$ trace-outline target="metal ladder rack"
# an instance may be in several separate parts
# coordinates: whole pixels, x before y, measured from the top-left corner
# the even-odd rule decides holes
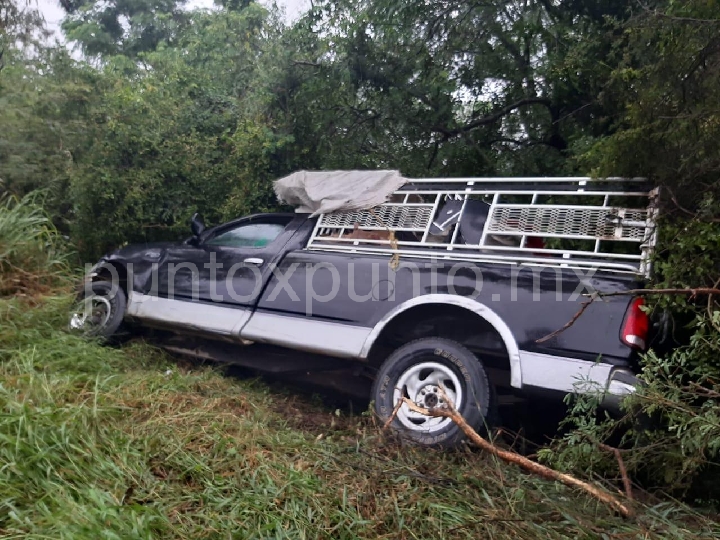
[[[390,201],[372,209],[342,213],[324,214],[319,217],[307,246],[311,250],[376,254],[397,254],[402,257],[589,268],[648,276],[657,236],[656,226],[658,190],[648,188],[644,179],[569,177],[541,178],[490,178],[412,179],[392,196]]]

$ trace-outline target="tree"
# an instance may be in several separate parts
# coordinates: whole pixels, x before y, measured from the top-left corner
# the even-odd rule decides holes
[[[622,104],[615,126],[616,134],[603,141],[590,156],[604,173],[613,167],[618,174],[642,174],[650,177],[667,188],[673,199],[672,211],[689,216],[700,209],[709,221],[720,217],[718,173],[720,169],[720,110],[717,105],[720,101],[720,4],[716,1],[693,0],[681,2],[655,0],[641,3],[642,8],[626,25],[622,37],[617,41],[624,49],[623,61],[613,73],[603,98]]]
[[[663,289],[717,287],[720,282],[720,98],[720,5],[717,1],[695,0],[643,0],[627,20],[616,20],[613,49],[619,59],[597,99],[615,113],[607,131],[579,160],[600,175],[644,176],[662,189],[660,249],[655,264],[655,285]],[[704,483],[702,499],[717,499],[720,428],[717,404],[720,390],[720,306],[716,297],[687,296],[656,297],[653,303],[654,314],[669,312],[676,318],[669,332],[681,336],[679,347],[667,354],[651,353],[642,360],[644,385],[635,398],[635,412],[655,420],[652,430],[630,430],[625,443],[634,445],[632,452],[624,454],[630,472],[650,479],[654,484],[681,490]],[[588,442],[587,436],[574,433],[568,437],[574,444],[559,458],[580,460],[587,469],[588,456],[581,458],[576,450]],[[579,423],[595,438],[618,427],[618,422],[587,425],[587,409],[580,416]],[[637,418],[632,413],[625,420]]]
[[[188,23],[188,14],[182,8],[186,0],[113,0],[109,1],[87,0],[59,0],[67,14],[62,24],[63,29],[69,39],[78,43],[88,57],[120,55],[135,59],[142,52],[153,51],[163,43],[170,46]]]
[[[191,24],[178,38],[175,46],[140,54],[137,62],[118,56],[107,60],[98,88],[102,96],[89,113],[92,144],[84,158],[72,172],[71,190],[76,212],[73,234],[82,242],[82,254],[92,258],[122,243],[162,239],[176,239],[188,233],[188,218],[199,209],[211,223],[259,210],[270,209],[275,205],[269,180],[289,171],[277,154],[289,140],[266,107],[262,82],[265,55],[272,39],[274,21],[268,11],[256,4],[239,12],[189,13]]]
[[[43,18],[39,11],[28,2],[23,5],[15,0],[0,0],[0,73],[8,61],[9,56],[19,47],[35,47],[45,38],[49,35],[45,28]]]
[[[598,132],[597,119],[599,108],[594,92],[603,78],[587,59],[581,64],[566,56],[589,34],[605,33],[605,16],[622,11],[625,2],[609,2],[604,9],[587,10],[586,2],[515,1],[511,2],[489,1],[469,4],[460,2],[390,2],[386,0],[348,1],[319,3],[293,28],[298,50],[288,70],[293,76],[297,124],[302,128],[302,138],[312,140],[312,152],[328,156],[322,162],[329,166],[393,166],[411,175],[524,174],[558,174],[574,166],[565,159],[572,154],[575,141]],[[596,41],[609,48],[609,39]],[[578,26],[586,32],[578,36]]]
[[[19,43],[25,45],[32,43],[36,43],[41,39],[47,35],[44,26],[44,21],[41,14],[38,10],[31,2],[24,0],[0,0],[0,44],[3,48],[13,44]]]
[[[93,74],[79,66],[64,49],[49,46],[40,39],[44,36],[42,17],[36,12],[28,11],[23,15],[22,10],[5,7],[5,15],[15,12],[16,18],[5,19],[15,21],[6,26],[5,45],[2,52],[0,75],[0,193],[9,192],[20,197],[40,188],[48,191],[45,202],[56,223],[63,231],[67,233],[71,208],[66,196],[69,172],[74,160],[81,156],[86,139],[84,125],[87,104],[93,97]]]

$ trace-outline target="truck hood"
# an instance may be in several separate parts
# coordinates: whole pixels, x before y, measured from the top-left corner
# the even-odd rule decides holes
[[[119,249],[109,253],[102,257],[102,260],[109,261],[128,261],[126,262],[145,260],[156,260],[160,258],[166,249],[178,245],[178,242],[159,242],[157,243],[133,244]]]

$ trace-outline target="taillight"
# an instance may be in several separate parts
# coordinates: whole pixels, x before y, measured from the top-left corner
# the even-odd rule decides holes
[[[642,309],[645,303],[643,299],[638,297],[633,300],[629,306],[621,332],[621,339],[623,343],[632,348],[638,350],[645,350],[650,327],[650,323],[648,315]]]

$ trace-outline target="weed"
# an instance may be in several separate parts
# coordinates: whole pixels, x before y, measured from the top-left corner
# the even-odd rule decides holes
[[[14,294],[33,295],[39,292],[49,293],[51,287],[65,280],[68,271],[67,254],[63,248],[60,236],[38,201],[41,194],[33,193],[20,199],[10,196],[0,197],[0,296]]]

